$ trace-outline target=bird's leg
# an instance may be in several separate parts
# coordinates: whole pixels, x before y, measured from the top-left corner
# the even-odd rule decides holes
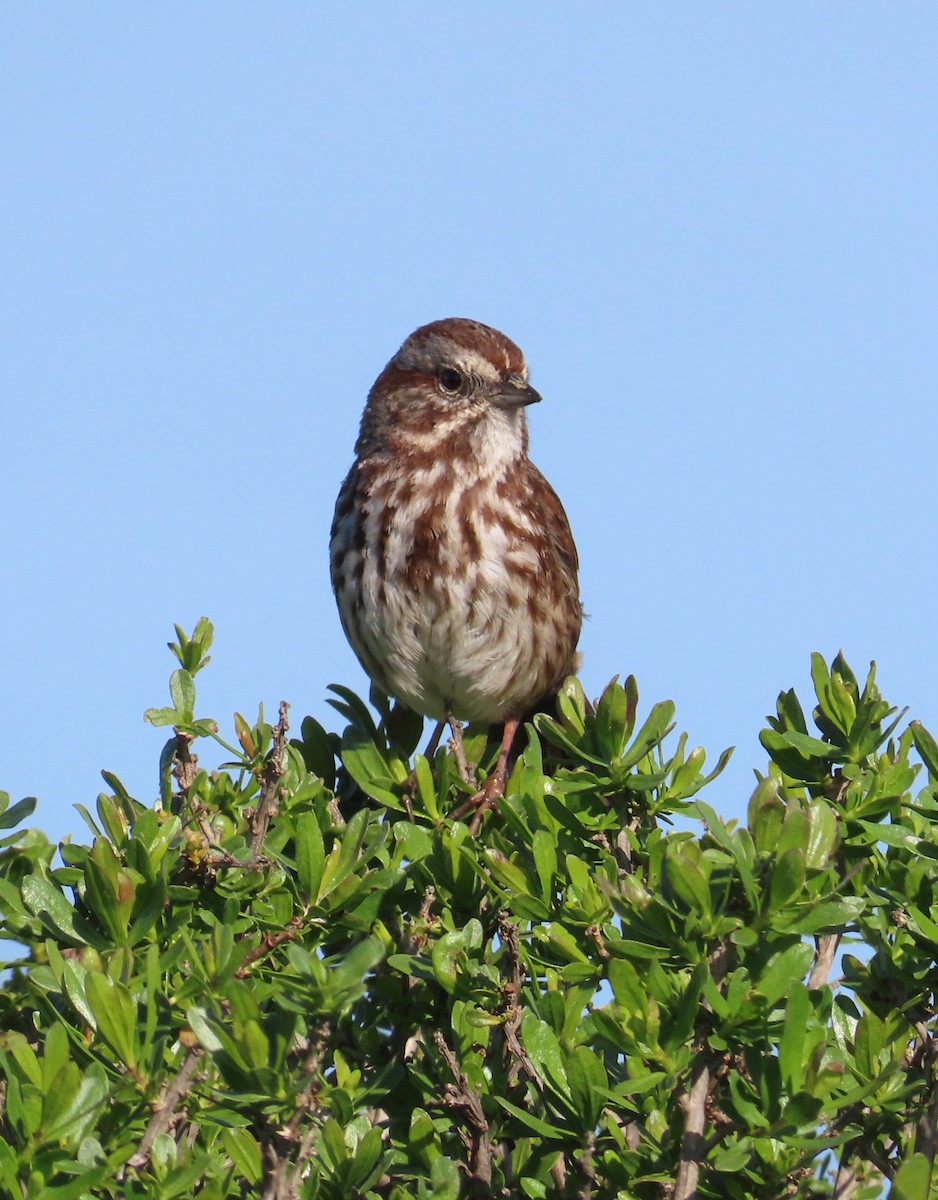
[[[472,783],[472,773],[466,758],[462,737],[462,724],[455,716],[451,710],[447,709],[446,714],[446,721],[450,727],[452,736],[449,742],[449,747],[455,758],[461,779],[465,782]]]
[[[503,734],[496,767],[480,790],[457,807],[450,815],[455,819],[459,819],[475,809],[469,829],[472,836],[477,834],[485,813],[503,796],[506,781],[508,760],[520,721],[518,717],[508,717],[505,721]]]

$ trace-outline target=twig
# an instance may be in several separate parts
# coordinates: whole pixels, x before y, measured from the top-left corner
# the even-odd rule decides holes
[[[590,1200],[593,1186],[601,1181],[592,1164],[595,1147],[595,1134],[590,1130],[586,1136],[586,1145],[581,1155],[575,1161],[584,1181],[577,1193],[577,1200]]]
[[[235,977],[241,979],[246,978],[250,973],[249,969],[250,965],[265,957],[279,945],[298,936],[301,931],[302,920],[296,917],[292,919],[289,927],[281,931],[264,933],[261,943],[246,954],[241,965],[235,972]]]
[[[298,1196],[303,1171],[319,1129],[313,1122],[300,1138],[299,1132],[302,1122],[317,1108],[320,1085],[318,1076],[331,1031],[331,1023],[323,1017],[314,1026],[302,1069],[308,1081],[306,1086],[298,1096],[293,1114],[285,1127],[279,1131],[276,1141],[283,1144],[283,1149],[273,1142],[268,1143],[265,1149],[269,1167],[267,1183],[260,1200],[294,1200]],[[295,1158],[291,1158],[289,1148],[293,1144],[299,1145]]]
[[[200,1049],[193,1047],[188,1052],[179,1070],[173,1078],[165,1083],[153,1106],[153,1113],[137,1149],[126,1165],[137,1168],[144,1166],[148,1162],[155,1138],[168,1130],[174,1118],[176,1105],[188,1089],[191,1079],[202,1053]]]
[[[706,1101],[710,1083],[710,1068],[702,1065],[696,1069],[690,1089],[682,1098],[681,1104],[686,1114],[678,1171],[672,1200],[691,1200],[696,1196],[703,1150],[703,1133],[705,1125]]]
[[[172,773],[177,783],[181,797],[186,799],[198,773],[198,756],[190,753],[189,747],[194,739],[193,735],[176,729],[176,743]]]
[[[677,1176],[670,1200],[692,1200],[696,1197],[701,1164],[712,1147],[713,1139],[706,1143],[703,1136],[707,1124],[709,1092],[713,1075],[710,1066],[700,1063],[692,1074],[690,1088],[680,1098],[679,1103],[685,1114],[684,1128]],[[709,967],[712,980],[719,988],[733,963],[734,949],[727,935],[716,946],[710,956]],[[702,1000],[700,1014],[695,1025],[695,1042],[698,1049],[706,1044],[706,1036],[703,1032],[712,1011],[710,1004]],[[717,1081],[726,1069],[727,1060],[725,1055],[715,1065]],[[729,1130],[729,1124],[725,1124],[718,1132],[717,1145]]]
[[[289,705],[282,700],[279,706],[279,720],[273,731],[273,747],[265,762],[261,772],[262,792],[252,823],[253,833],[251,847],[252,858],[256,863],[260,858],[270,821],[278,812],[280,793],[280,781],[284,771],[284,754],[286,746],[286,737],[289,726],[287,715]]]
[[[856,1160],[852,1156],[852,1152],[855,1148],[853,1143],[847,1143],[843,1146],[831,1200],[851,1200],[859,1182]]]
[[[830,971],[840,943],[840,934],[828,934],[819,936],[816,940],[816,949],[814,963],[807,982],[808,990],[815,990],[822,987],[827,983]]]
[[[938,1081],[935,1070],[936,1049],[934,1040],[930,1038],[924,1043],[922,1055],[926,1071],[930,1077],[929,1100],[917,1123],[914,1148],[916,1153],[924,1155],[931,1166],[934,1162],[938,1140]]]
[[[445,1085],[443,1099],[448,1107],[460,1110],[464,1115],[467,1129],[460,1131],[460,1136],[468,1152],[469,1195],[481,1199],[492,1196],[492,1162],[493,1150],[489,1133],[489,1127],[478,1090],[470,1085],[467,1077],[461,1070],[455,1055],[438,1030],[434,1035],[434,1042],[456,1083]]]
[[[466,783],[473,784],[473,771],[466,758],[462,737],[463,727],[461,723],[450,710],[446,714],[446,721],[450,727],[452,735],[448,744],[449,751],[454,755],[460,777]]]
[[[520,1067],[524,1070],[540,1092],[544,1092],[544,1082],[519,1039],[519,1031],[523,1016],[523,1009],[519,1001],[524,974],[520,956],[520,937],[518,927],[509,918],[509,910],[501,909],[498,914],[498,932],[504,951],[502,973],[505,978],[502,988],[502,1001],[504,1016],[502,1030],[506,1049],[511,1059],[508,1069],[508,1082],[512,1083]]]

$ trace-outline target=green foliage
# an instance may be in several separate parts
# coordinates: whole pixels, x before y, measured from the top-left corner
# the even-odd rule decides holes
[[[94,815],[79,805],[92,841],[50,844],[40,832],[14,829],[35,807],[0,796],[0,929],[11,954],[0,996],[0,1198],[300,1197],[318,1200],[492,1197],[690,1197],[873,1196],[930,1197],[938,1111],[935,1002],[938,919],[938,745],[917,722],[897,735],[901,716],[880,697],[872,669],[862,687],[842,658],[813,657],[813,732],[794,691],[783,692],[761,740],[770,762],[751,796],[746,825],[725,821],[700,796],[727,761],[706,775],[704,751],[670,739],[673,704],[659,703],[641,720],[635,679],[613,680],[592,706],[575,679],[567,680],[553,714],[535,717],[502,799],[477,833],[446,815],[473,791],[445,744],[429,759],[416,752],[423,722],[375,693],[370,706],[343,687],[331,689],[345,728],[340,737],[307,717],[290,741],[285,704],[276,723],[235,716],[233,743],[221,741],[216,721],[196,716],[196,676],[208,660],[213,628],[203,619],[189,638],[178,627],[170,707],[149,710],[147,719],[172,731],[160,759],[160,800],[141,804],[108,772]],[[464,749],[484,778],[498,749],[485,730],[467,730]],[[230,761],[206,772],[192,751],[198,738],[221,744]]]

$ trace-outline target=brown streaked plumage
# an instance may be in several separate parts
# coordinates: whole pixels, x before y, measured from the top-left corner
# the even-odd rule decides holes
[[[364,409],[354,463],[339,493],[331,534],[331,575],[343,627],[364,668],[379,687],[424,715],[442,719],[475,720],[506,724],[498,769],[476,799],[487,805],[502,791],[508,754],[520,717],[553,694],[573,667],[582,618],[577,579],[578,556],[564,509],[555,492],[529,459],[525,407],[541,399],[528,383],[527,367],[520,349],[500,332],[474,321],[453,317],[418,328],[375,380]]]

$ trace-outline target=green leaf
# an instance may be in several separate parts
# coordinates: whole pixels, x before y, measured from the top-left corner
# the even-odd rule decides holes
[[[791,986],[786,1005],[783,1029],[779,1044],[779,1064],[786,1087],[792,1096],[804,1089],[804,1080],[803,1057],[808,1025],[808,1018],[811,1012],[811,1002],[807,987],[799,981],[795,981]]]
[[[687,907],[709,917],[711,909],[710,889],[707,878],[702,869],[684,853],[681,845],[669,842],[667,846],[664,863],[666,880],[672,894],[681,900]]]
[[[706,978],[710,976],[707,963],[698,963],[691,974],[678,1003],[672,1009],[670,1022],[663,1022],[663,1034],[661,1041],[666,1051],[673,1052],[690,1040],[694,1030],[696,1020],[701,1011],[701,998]]]
[[[574,676],[568,676],[557,693],[557,706],[567,726],[573,730],[577,738],[582,738],[585,732],[585,719],[587,704],[586,698],[579,680]]]
[[[938,781],[938,744],[929,731],[917,720],[913,720],[910,724],[914,744],[932,779]]]
[[[436,1200],[458,1200],[460,1193],[460,1175],[456,1163],[449,1159],[440,1155],[434,1158],[430,1166],[430,1195]]]
[[[68,1036],[65,1024],[55,1024],[49,1031],[45,1041],[42,1065],[42,1085],[44,1092],[49,1093],[52,1080],[69,1061],[69,1049]]]
[[[535,1068],[568,1100],[571,1096],[561,1049],[556,1035],[547,1023],[537,1018],[532,1012],[528,1012],[523,1019],[521,1027],[521,1040]]]
[[[871,1011],[867,1011],[857,1024],[855,1035],[855,1055],[856,1067],[862,1078],[869,1080],[875,1079],[880,1073],[879,1056],[882,1052],[885,1042],[885,1023]]]
[[[170,693],[173,704],[180,717],[179,723],[185,723],[191,721],[194,715],[196,692],[192,675],[186,669],[178,669],[170,676]]]
[[[319,897],[319,890],[323,875],[325,859],[325,853],[322,832],[317,816],[314,812],[308,811],[298,815],[296,827],[296,857],[297,881],[301,897],[309,904],[315,904]]]
[[[578,760],[603,768],[608,768],[608,764],[605,760],[590,753],[575,742],[569,735],[560,723],[543,713],[536,713],[533,719],[533,723],[539,735],[568,753]]]
[[[927,1157],[921,1153],[915,1153],[901,1165],[896,1175],[889,1195],[891,1200],[928,1200],[931,1176],[931,1165]]]
[[[343,734],[341,758],[351,777],[366,794],[393,808],[400,808],[400,798],[391,790],[395,784],[391,768],[371,736],[355,725],[350,725]]]
[[[533,835],[532,848],[536,868],[541,887],[541,897],[546,907],[550,907],[558,864],[555,840],[554,836],[543,829],[537,829]]]
[[[800,850],[803,855],[806,850],[808,838],[808,823],[807,816],[804,810],[796,804],[791,804],[787,807],[775,851],[777,856],[792,847]]]
[[[766,1116],[754,1102],[750,1095],[748,1086],[742,1079],[736,1070],[730,1070],[727,1080],[732,1100],[732,1104],[744,1124],[750,1130],[762,1130],[766,1124]]]
[[[880,842],[915,853],[922,843],[922,839],[914,833],[910,827],[902,824],[892,824],[873,822],[861,819],[851,822],[850,828],[854,829],[857,825],[863,830],[863,834],[854,833],[846,839],[849,844],[875,845]]]
[[[30,1200],[66,1200],[85,1200],[111,1172],[107,1165],[102,1165],[83,1172],[68,1183],[55,1186],[40,1184],[41,1191],[30,1190]],[[37,1178],[36,1174],[32,1175],[31,1182]]]
[[[144,714],[144,720],[158,727],[167,726],[173,726],[184,723],[185,716],[174,708],[164,708],[151,708],[146,710]]]
[[[583,964],[589,966],[592,972],[592,963],[584,952],[580,943],[568,927],[554,920],[547,927],[547,938],[551,944],[558,948],[564,956],[571,962]]]
[[[592,1130],[598,1122],[602,1107],[601,1096],[608,1088],[608,1077],[601,1059],[585,1045],[576,1046],[568,1057],[566,1063],[566,1073],[570,1091],[576,1110],[584,1116],[583,1129]]]
[[[415,799],[419,800],[420,805],[432,820],[438,820],[440,813],[440,807],[430,764],[421,753],[414,756],[414,775],[417,783]]]
[[[614,676],[603,692],[596,709],[596,733],[603,750],[611,760],[620,757],[627,741],[630,730],[628,726],[628,707],[625,690],[618,684],[618,676]]]
[[[67,1137],[102,1109],[109,1096],[108,1080],[99,1064],[93,1063],[85,1071],[80,1084],[64,1111],[60,1111],[57,1118],[44,1127],[46,1141],[53,1142]]]
[[[41,874],[34,873],[23,880],[21,891],[24,902],[49,931],[62,937],[73,946],[91,945],[99,949],[105,948],[107,943],[73,907],[62,893],[51,881]]]
[[[111,980],[101,972],[89,971],[85,981],[85,993],[100,1032],[117,1053],[125,1067],[134,1068],[137,1060],[135,1039],[137,1009],[128,989],[122,984]]]
[[[223,1043],[214,1029],[210,1015],[201,1006],[192,1006],[186,1012],[186,1019],[191,1029],[204,1049],[211,1054],[216,1054],[223,1049]]]
[[[364,702],[352,691],[346,687],[336,684],[329,684],[327,690],[334,692],[341,699],[337,701],[328,697],[327,702],[349,721],[355,728],[374,744],[378,735],[377,727],[372,716]]]
[[[455,989],[457,978],[457,960],[465,950],[465,930],[459,929],[445,934],[434,942],[431,951],[431,962],[435,977],[445,991],[452,994]]]
[[[839,839],[839,833],[837,817],[831,805],[823,799],[816,799],[809,804],[806,812],[808,823],[808,839],[805,856],[807,869],[811,870],[818,869],[826,865],[837,846]]]
[[[128,926],[136,893],[133,883],[121,865],[109,841],[101,838],[95,840],[91,853],[85,861],[84,872],[87,904],[116,944],[126,943]]]
[[[910,920],[910,926],[913,931],[938,946],[938,923],[933,922],[927,915],[910,902],[906,907],[906,912]]]
[[[607,977],[616,1000],[629,1013],[640,1013],[646,1004],[647,995],[636,970],[628,960],[615,958],[609,961],[607,968]]]
[[[6,805],[0,813],[0,829],[12,828],[32,814],[36,807],[38,802],[35,797],[26,797],[7,809]]]
[[[507,1101],[503,1096],[495,1094],[494,1098],[501,1107],[520,1121],[528,1128],[541,1136],[553,1140],[564,1140],[570,1138],[570,1131],[551,1124]]]
[[[786,807],[778,794],[779,782],[771,777],[760,781],[751,796],[748,806],[748,825],[757,851],[761,854],[775,853]]]
[[[635,738],[630,749],[622,758],[620,765],[623,770],[629,769],[637,764],[656,746],[663,740],[672,727],[671,723],[675,710],[675,704],[669,700],[656,703]]]
[[[802,850],[792,847],[783,852],[775,862],[772,871],[769,889],[769,912],[776,912],[801,893],[805,879],[805,858]]]
[[[795,911],[792,918],[786,912],[782,919],[787,930],[804,934],[813,934],[821,932],[839,932],[842,928],[851,924],[864,912],[867,902],[863,896],[843,896],[820,902],[809,907]]]
[[[769,1006],[773,1005],[784,995],[790,991],[795,982],[801,980],[809,969],[814,956],[813,948],[805,942],[799,942],[771,957],[765,969],[754,983],[755,991],[764,997]]]

